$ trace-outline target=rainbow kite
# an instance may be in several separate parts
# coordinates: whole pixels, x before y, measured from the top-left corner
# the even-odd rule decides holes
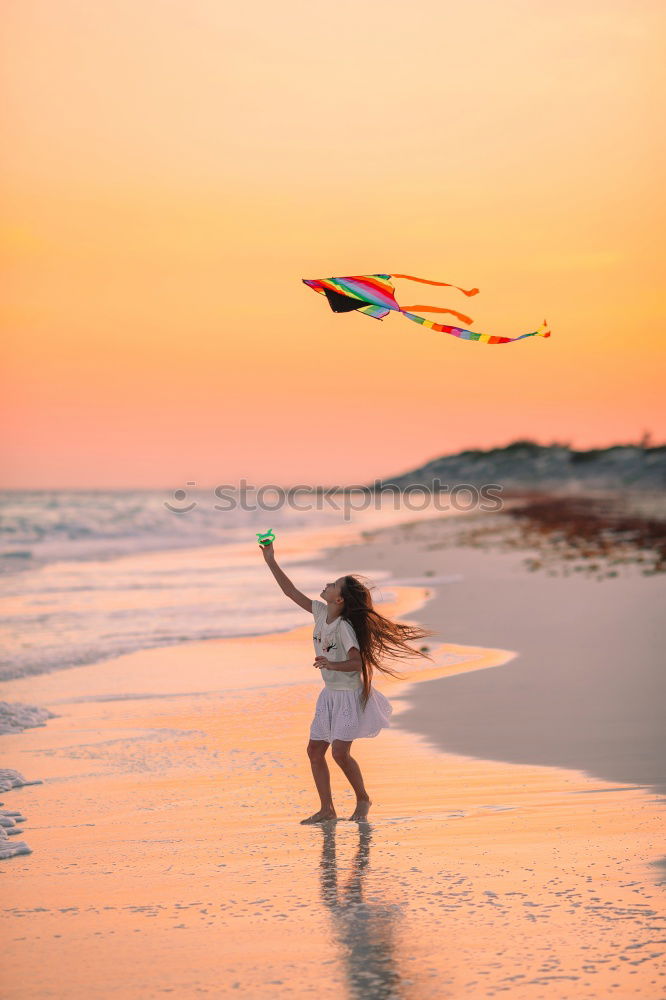
[[[533,336],[550,337],[551,333],[546,322],[535,331],[515,337],[505,337],[479,333],[457,327],[433,322],[415,314],[419,312],[448,313],[465,323],[473,323],[472,318],[452,309],[423,305],[400,306],[395,299],[395,291],[390,278],[401,278],[425,284],[454,288],[469,296],[478,294],[479,288],[466,290],[448,283],[432,281],[404,274],[377,274],[369,275],[320,279],[302,279],[304,283],[326,297],[333,312],[358,311],[379,320],[383,319],[390,311],[400,312],[409,319],[436,331],[447,333],[464,340],[471,340],[491,344],[507,343]]]

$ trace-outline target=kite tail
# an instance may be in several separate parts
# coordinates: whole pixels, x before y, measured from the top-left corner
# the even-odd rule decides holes
[[[473,318],[455,310],[445,308],[423,305],[412,305],[401,307],[401,311],[446,313],[453,315],[462,322],[470,324],[473,322]]]
[[[451,334],[462,340],[472,340],[490,344],[506,343],[516,341],[528,337],[534,336],[551,337],[551,332],[546,321],[535,331],[514,337],[504,337],[485,334],[433,322],[417,315],[403,311],[403,315],[413,321],[436,331]]]
[[[397,278],[401,278],[417,282],[436,286],[447,287],[451,287],[461,291],[467,296],[471,296],[479,293],[479,288],[474,288],[469,291],[449,283],[433,281],[417,277],[404,274],[393,274],[389,277]]]

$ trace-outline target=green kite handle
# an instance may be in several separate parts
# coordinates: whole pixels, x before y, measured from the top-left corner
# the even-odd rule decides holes
[[[275,540],[275,536],[272,529],[269,529],[269,531],[265,533],[256,533],[260,545],[265,546],[270,545]]]

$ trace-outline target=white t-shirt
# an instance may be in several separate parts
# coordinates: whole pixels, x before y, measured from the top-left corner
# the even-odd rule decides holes
[[[360,650],[360,645],[352,625],[341,617],[337,617],[330,625],[326,622],[327,604],[318,600],[312,600],[312,611],[315,623],[313,633],[315,655],[323,655],[333,662],[339,662],[348,659],[348,652],[353,646]],[[363,687],[362,671],[339,671],[322,668],[320,671],[327,687],[338,689],[359,689]]]

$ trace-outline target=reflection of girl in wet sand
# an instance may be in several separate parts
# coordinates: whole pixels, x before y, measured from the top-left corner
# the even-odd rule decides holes
[[[417,655],[432,659],[424,653],[407,645],[407,640],[419,640],[435,633],[419,627],[393,621],[381,615],[373,606],[370,591],[356,576],[347,575],[327,584],[321,592],[322,601],[312,600],[300,592],[277,564],[272,544],[261,546],[264,558],[283,592],[302,608],[314,616],[315,624],[313,635],[316,657],[313,665],[320,670],[325,684],[317,699],[307,750],[321,804],[320,811],[300,822],[313,823],[337,818],[332,798],[329,772],[325,757],[328,746],[332,744],[332,755],[354,789],[358,801],[351,820],[366,820],[371,802],[358,764],[350,754],[351,743],[357,738],[372,738],[389,725],[392,708],[387,698],[371,686],[373,668],[396,677],[401,676],[379,662],[379,657],[405,658]]]
[[[333,927],[331,942],[337,944],[339,959],[345,970],[345,978],[350,987],[349,995],[353,997],[365,997],[369,1000],[401,996],[401,974],[396,941],[400,924],[404,918],[404,905],[381,897],[396,895],[395,884],[385,890],[375,871],[369,887],[366,878],[370,870],[371,825],[367,823],[358,824],[358,848],[350,863],[338,864],[336,857],[335,825],[326,823],[321,825],[322,851],[320,866],[321,900],[330,913]],[[350,874],[344,883],[339,878],[339,870]],[[371,898],[366,900],[366,889],[371,889]]]

